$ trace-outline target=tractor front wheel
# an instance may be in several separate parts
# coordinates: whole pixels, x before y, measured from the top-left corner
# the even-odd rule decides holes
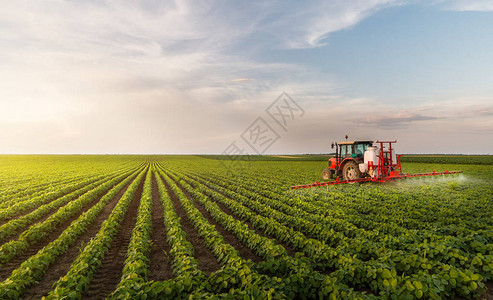
[[[328,168],[324,170],[323,169],[321,176],[323,180],[328,180],[332,179],[334,172],[334,171]]]
[[[343,168],[343,180],[351,180],[358,179],[362,177],[362,175],[357,164],[355,162],[351,161],[350,161],[346,163]]]

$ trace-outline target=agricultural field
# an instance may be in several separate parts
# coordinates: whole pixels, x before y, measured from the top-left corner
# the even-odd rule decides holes
[[[403,162],[429,163],[442,164],[465,164],[488,165],[493,165],[493,155],[405,155],[402,159]]]
[[[473,164],[451,164],[450,160],[402,162],[404,171],[409,173],[462,170],[464,174],[447,177],[414,179],[385,183],[350,184],[300,190],[289,190],[289,186],[320,181],[320,172],[327,166],[323,159],[308,159],[277,156],[273,158],[226,160],[211,156],[19,156],[1,155],[0,163],[0,299],[102,299],[107,298],[160,299],[201,298],[264,299],[441,299],[493,298],[493,167],[491,157],[475,158]]]

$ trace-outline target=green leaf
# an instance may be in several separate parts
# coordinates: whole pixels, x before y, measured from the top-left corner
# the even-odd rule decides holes
[[[416,288],[418,290],[422,290],[423,287],[421,282],[419,281],[414,281],[413,284]]]

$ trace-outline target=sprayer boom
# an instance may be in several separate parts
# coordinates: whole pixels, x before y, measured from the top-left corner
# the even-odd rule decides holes
[[[358,183],[369,182],[385,182],[398,179],[404,179],[408,178],[430,176],[445,175],[458,174],[463,172],[461,171],[454,171],[436,172],[434,171],[430,173],[409,174],[409,173],[405,174],[401,174],[396,176],[387,176],[379,178],[373,179],[375,178],[362,178],[350,180],[340,180],[337,177],[335,181],[321,182],[316,182],[312,184],[301,185],[291,186],[290,189],[298,189],[316,187],[333,185],[340,184],[355,183],[360,182]]]

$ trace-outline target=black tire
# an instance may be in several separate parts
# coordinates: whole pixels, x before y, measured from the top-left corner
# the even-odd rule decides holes
[[[355,162],[351,161],[349,161],[344,165],[342,173],[343,175],[343,180],[352,180],[362,178],[362,175],[359,169],[359,167]]]
[[[326,168],[328,169],[323,170],[321,174],[322,179],[324,180],[328,180],[332,179],[334,171],[330,169]]]

